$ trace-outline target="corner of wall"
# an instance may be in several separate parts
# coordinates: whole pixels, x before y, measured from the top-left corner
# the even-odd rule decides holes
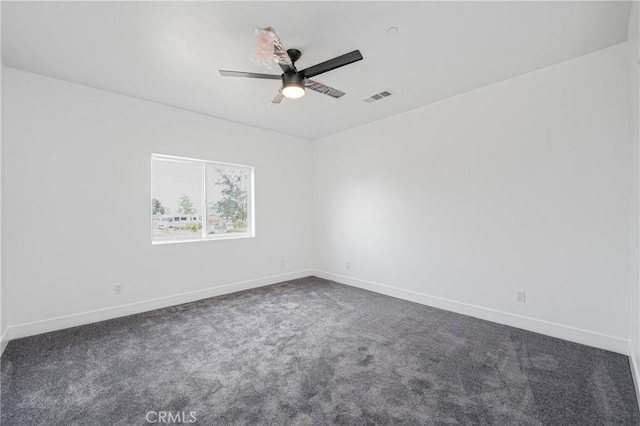
[[[5,253],[4,244],[4,204],[4,190],[5,180],[4,175],[5,171],[4,162],[4,147],[5,143],[4,130],[4,122],[3,118],[4,112],[4,99],[3,95],[4,77],[4,70],[5,66],[2,57],[0,47],[0,355],[3,353],[8,343],[9,337],[7,322],[8,317],[7,312],[6,294],[5,263],[4,257]],[[0,4],[0,21],[1,17],[2,4]]]
[[[9,330],[5,325],[4,330],[0,336],[0,356],[3,354],[7,346],[10,339],[9,332]]]
[[[636,352],[632,341],[630,339],[629,344],[629,361],[631,373],[635,389],[636,395],[636,399],[640,407],[640,369],[637,361],[638,359],[638,355]]]
[[[640,96],[640,16],[639,3],[634,1],[631,8],[628,27],[627,39],[629,50],[629,138],[631,173],[630,192],[630,244],[631,248],[630,301],[631,316],[629,350],[629,359],[631,372],[634,380],[636,395],[640,406],[640,255],[640,222],[639,218],[640,208],[640,121],[638,116],[639,112]]]

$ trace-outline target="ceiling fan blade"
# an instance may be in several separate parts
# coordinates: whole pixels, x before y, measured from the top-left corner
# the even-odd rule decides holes
[[[282,92],[282,89],[280,89],[276,96],[274,98],[270,103],[269,105],[278,105],[284,100],[284,96]]]
[[[283,42],[281,40],[273,28],[270,27],[266,30],[270,31],[273,37],[273,57],[275,62],[279,64],[279,65],[285,73],[295,71],[294,65],[289,56]]]
[[[220,75],[227,77],[235,77],[254,78],[263,79],[280,80],[282,76],[276,75],[258,73],[246,72],[237,71],[219,70]]]
[[[358,49],[348,53],[334,58],[310,67],[303,70],[301,72],[305,77],[310,78],[325,72],[344,66],[363,59],[363,57]]]
[[[317,92],[330,96],[337,99],[346,94],[341,91],[313,80],[306,80],[305,87]]]

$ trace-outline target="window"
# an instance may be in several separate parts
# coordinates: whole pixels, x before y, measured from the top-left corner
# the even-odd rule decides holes
[[[232,238],[249,237],[254,236],[253,215],[253,167],[163,155],[152,154],[151,206],[152,226],[152,243],[195,241]]]

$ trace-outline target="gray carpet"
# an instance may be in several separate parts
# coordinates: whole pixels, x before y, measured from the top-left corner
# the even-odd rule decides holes
[[[108,321],[11,341],[1,359],[1,425],[147,425],[148,412],[150,421],[158,421],[157,412],[165,412],[164,424],[224,425],[635,425],[640,423],[628,360],[624,356],[364,291],[317,278],[308,278]]]

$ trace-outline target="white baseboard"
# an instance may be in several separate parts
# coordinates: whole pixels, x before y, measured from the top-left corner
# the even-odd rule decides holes
[[[208,298],[264,286],[277,283],[305,277],[312,275],[312,269],[299,271],[235,283],[169,296],[107,308],[31,322],[10,326],[5,334],[11,339],[15,339],[97,322],[124,316],[140,313]],[[3,350],[7,342],[2,338]]]
[[[629,340],[629,360],[631,372],[634,383],[636,394],[636,398],[640,407],[640,372],[637,360],[640,354],[636,354],[633,344]]]
[[[0,357],[4,352],[6,348],[10,338],[9,328],[6,328],[0,337]]]
[[[619,353],[630,356],[634,378],[640,378],[629,340],[617,337],[541,320],[430,295],[315,269],[309,269],[251,280],[185,293],[107,308],[10,326],[0,338],[0,354],[4,350],[9,340],[125,316],[250,289],[313,275],[326,279],[382,294],[494,322]]]
[[[629,340],[625,339],[551,322],[496,310],[417,292],[368,281],[320,270],[314,270],[314,275],[318,277],[382,294],[438,308],[534,332],[622,354],[629,355]]]

